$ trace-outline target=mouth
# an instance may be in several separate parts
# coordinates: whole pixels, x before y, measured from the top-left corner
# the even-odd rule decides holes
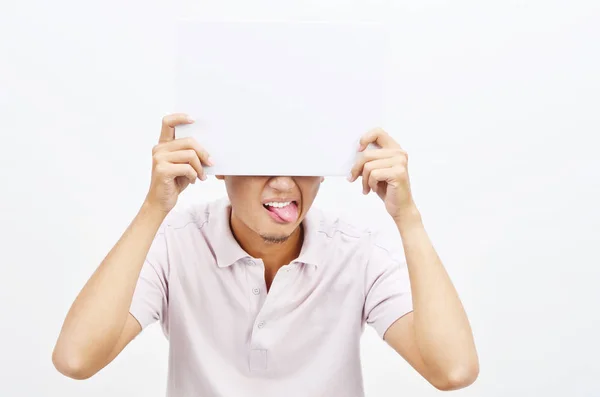
[[[298,203],[296,200],[292,200],[284,201],[278,200],[276,201],[267,201],[263,202],[263,206],[268,213],[274,221],[278,223],[282,223],[286,224],[295,222],[298,218],[299,212],[298,208]]]

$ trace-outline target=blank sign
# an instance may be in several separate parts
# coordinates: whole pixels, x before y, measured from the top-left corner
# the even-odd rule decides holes
[[[195,120],[194,124],[176,128],[176,137],[192,136],[210,153],[215,165],[206,169],[208,175],[261,175],[338,176],[347,175],[356,159],[359,138],[367,131],[382,124],[387,38],[385,26],[373,23],[327,22],[212,22],[187,20],[178,23],[175,83],[176,111],[190,114]]]

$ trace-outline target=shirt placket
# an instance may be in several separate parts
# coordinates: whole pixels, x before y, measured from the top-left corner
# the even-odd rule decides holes
[[[270,326],[269,320],[278,299],[281,299],[283,292],[293,273],[294,265],[288,265],[281,268],[274,277],[270,290],[268,294],[264,277],[264,263],[259,259],[249,259],[247,262],[247,283],[249,301],[249,305],[253,321],[250,337],[249,346],[250,350],[248,359],[249,367],[252,372],[268,370],[268,356],[269,354],[267,342],[269,340],[268,335],[274,331]]]

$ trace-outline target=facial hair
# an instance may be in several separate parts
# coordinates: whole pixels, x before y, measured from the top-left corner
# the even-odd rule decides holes
[[[279,244],[283,243],[288,240],[290,236],[277,236],[261,235],[262,238],[264,242],[272,244]]]

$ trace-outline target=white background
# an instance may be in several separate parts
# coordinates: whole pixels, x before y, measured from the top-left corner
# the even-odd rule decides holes
[[[481,375],[475,384],[454,396],[600,396],[599,371],[600,233],[600,163],[596,141],[600,126],[600,4],[596,1],[321,1],[102,1],[3,1],[0,10],[0,245],[1,249],[0,278],[0,396],[163,396],[165,388],[167,344],[158,327],[152,327],[101,373],[87,381],[73,381],[58,374],[51,365],[51,351],[71,301],[137,212],[149,186],[150,152],[158,137],[161,117],[173,110],[171,44],[172,21],[182,16],[212,19],[383,20],[394,24],[396,78],[389,86],[386,127],[410,153],[410,172],[415,196],[429,233],[460,293],[471,320],[481,360]],[[367,396],[434,396],[438,394],[368,329],[362,345]],[[360,184],[351,185],[341,178],[326,180],[316,205],[355,217],[356,221],[391,227],[377,197],[360,195]],[[224,195],[223,184],[212,180],[194,186],[182,196],[181,206]]]

